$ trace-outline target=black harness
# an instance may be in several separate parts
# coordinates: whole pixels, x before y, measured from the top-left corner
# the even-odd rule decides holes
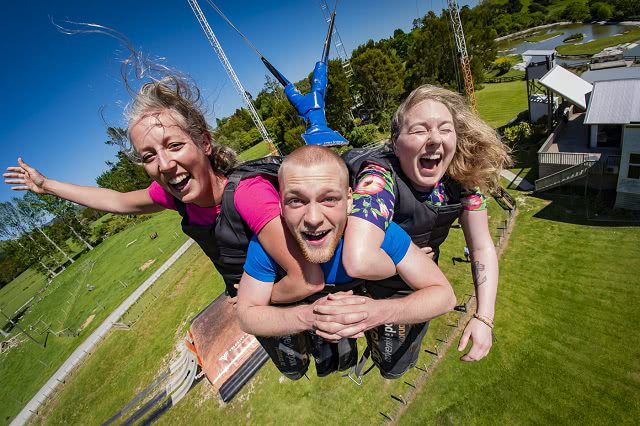
[[[394,184],[395,203],[393,221],[402,227],[411,237],[413,242],[420,247],[430,247],[435,251],[434,261],[439,253],[439,247],[447,238],[451,225],[460,215],[462,211],[462,206],[460,201],[462,188],[457,182],[445,175],[443,179],[448,202],[446,206],[434,206],[427,202],[421,200],[420,194],[414,189],[409,180],[402,171],[399,161],[393,152],[386,145],[379,148],[371,149],[354,149],[345,153],[343,157],[349,169],[351,186],[355,187],[357,175],[366,161],[372,161],[380,164],[391,171]],[[376,287],[374,298],[385,298],[397,294],[398,290],[408,289],[407,285],[396,275],[390,279],[368,283]]]
[[[222,275],[226,288],[227,295],[235,296],[237,292],[233,284],[238,284],[243,273],[243,266],[246,259],[247,249],[253,233],[240,216],[235,209],[234,200],[235,191],[240,180],[257,175],[264,175],[277,187],[277,173],[283,157],[266,157],[261,159],[250,161],[242,164],[227,174],[228,181],[224,189],[220,210],[215,223],[210,225],[198,225],[190,224],[186,212],[186,205],[174,197],[177,210],[182,217],[181,227],[184,233],[191,237],[211,260],[218,272]]]

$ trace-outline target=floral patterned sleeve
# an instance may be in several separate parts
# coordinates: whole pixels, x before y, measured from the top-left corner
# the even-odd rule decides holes
[[[461,201],[464,211],[481,211],[487,209],[487,201],[485,196],[484,196],[477,187],[471,190],[466,190],[461,193]]]
[[[395,196],[393,190],[393,182],[390,171],[378,164],[371,162],[366,162],[357,177],[356,182],[356,186],[353,193],[353,208],[350,215],[364,219],[377,226],[385,232],[392,219],[395,200]]]

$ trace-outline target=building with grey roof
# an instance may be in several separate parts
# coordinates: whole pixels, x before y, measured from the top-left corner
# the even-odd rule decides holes
[[[584,72],[580,77],[584,80],[590,83],[593,83],[597,81],[614,80],[618,80],[640,78],[640,66],[634,66],[630,67],[625,67],[601,69],[594,69]]]
[[[582,102],[586,101],[586,112],[572,112],[567,114],[538,151],[539,174],[541,178],[536,181],[536,190],[540,191],[563,185],[589,185],[600,190],[609,189],[616,191],[615,207],[636,210],[640,210],[640,77],[595,81],[591,90],[587,90],[590,84],[560,67],[556,67],[541,79],[541,83],[575,105],[582,107]],[[598,71],[602,73],[620,70],[630,70],[630,67]]]
[[[590,147],[605,146],[609,147],[614,146],[620,148],[620,159],[616,192],[616,207],[632,209],[640,209],[640,78],[632,79],[604,81],[595,82],[586,114],[584,124],[589,126]]]

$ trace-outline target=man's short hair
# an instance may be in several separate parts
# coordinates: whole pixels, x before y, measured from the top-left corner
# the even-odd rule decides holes
[[[343,159],[336,153],[332,150],[326,147],[315,145],[305,145],[295,150],[285,157],[279,169],[278,175],[279,185],[283,189],[283,184],[282,180],[285,169],[289,166],[293,165],[309,167],[325,163],[334,163],[339,167],[341,176],[345,187],[349,187],[349,175],[347,167]]]

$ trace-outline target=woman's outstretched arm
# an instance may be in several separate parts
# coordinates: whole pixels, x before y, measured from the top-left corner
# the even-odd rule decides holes
[[[18,166],[7,167],[7,172],[3,174],[6,183],[12,185],[11,190],[29,190],[35,193],[53,195],[93,209],[118,214],[143,214],[161,211],[163,207],[153,202],[147,190],[143,189],[124,193],[104,188],[76,185],[47,178],[36,169],[30,166],[18,157]]]

